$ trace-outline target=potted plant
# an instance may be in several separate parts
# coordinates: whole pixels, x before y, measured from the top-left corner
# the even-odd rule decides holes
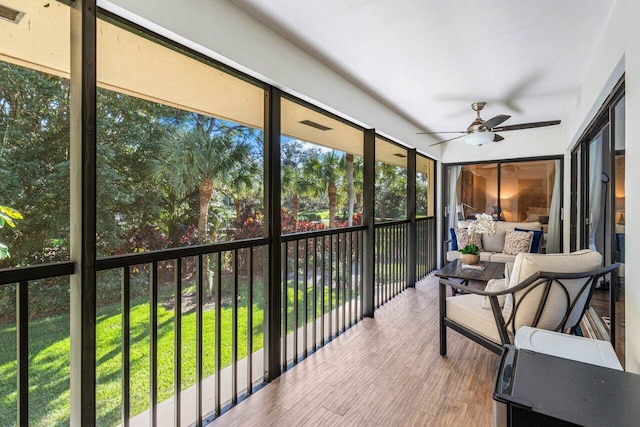
[[[480,254],[479,256],[480,251],[478,246],[473,243],[469,243],[460,250],[461,255],[460,256],[460,261],[465,264],[475,265],[479,263],[480,259]]]
[[[476,215],[476,219],[469,226],[467,231],[469,235],[469,243],[460,250],[460,261],[465,264],[475,265],[479,263],[480,259],[480,249],[475,243],[476,234],[481,234],[486,233],[495,234],[495,223],[491,215],[483,213]]]

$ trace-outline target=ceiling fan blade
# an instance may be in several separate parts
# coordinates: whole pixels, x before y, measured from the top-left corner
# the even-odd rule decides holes
[[[433,146],[441,144],[447,142],[455,140],[463,137],[466,136],[466,132],[465,131],[465,135],[461,135],[456,137],[445,140],[429,145],[429,146]]]
[[[484,122],[480,127],[486,129],[490,130],[507,120],[512,116],[508,115],[498,115]]]
[[[444,132],[419,132],[416,134],[424,134],[428,135],[435,134],[444,134],[459,133],[457,134],[467,133],[467,131],[446,131]]]
[[[561,123],[561,120],[555,120],[551,121],[547,121],[526,123],[506,126],[495,127],[491,130],[495,132],[499,132],[506,131],[526,129],[542,127],[557,125]]]
[[[495,134],[493,141],[494,142],[499,142],[505,139],[503,138],[505,137],[500,136],[499,134]]]

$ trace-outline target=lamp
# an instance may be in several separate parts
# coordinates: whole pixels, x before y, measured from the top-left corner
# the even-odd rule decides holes
[[[623,225],[625,224],[625,197],[617,197],[615,202],[616,206],[616,212],[619,212],[620,214],[619,218],[617,222],[618,224]]]
[[[479,132],[475,132],[469,133],[465,136],[465,142],[470,145],[481,146],[485,144],[493,141],[495,137],[495,133],[488,131],[483,131]]]
[[[512,208],[512,203],[511,199],[501,199],[500,204],[500,206],[502,210],[502,218],[506,221],[508,221],[507,216],[510,218],[512,214],[511,210]]]

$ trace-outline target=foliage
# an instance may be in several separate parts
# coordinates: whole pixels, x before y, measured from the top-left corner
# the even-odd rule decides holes
[[[14,220],[23,219],[23,216],[17,211],[9,207],[3,206],[0,205],[0,228],[3,228],[5,224],[9,225],[13,229],[15,226]],[[9,248],[4,244],[0,242],[0,260],[10,257]]]
[[[338,188],[343,178],[342,170],[340,164],[342,155],[334,150],[321,154],[317,157],[311,159],[304,166],[303,174],[309,181],[315,184],[310,190],[313,194],[326,193],[329,201],[329,228],[333,228],[335,221],[338,202]]]
[[[233,227],[235,231],[235,240],[261,237],[265,235],[264,214],[262,209],[250,204],[246,204],[241,208],[237,217],[233,224]]]
[[[298,218],[303,221],[312,222],[321,222],[322,218],[320,214],[315,212],[306,212],[298,215]]]
[[[281,220],[282,234],[289,234],[297,232],[302,232],[315,231],[325,229],[324,223],[301,221],[296,221],[294,217],[290,215],[288,211],[284,207],[281,211]]]
[[[100,88],[97,93],[97,251],[99,257],[191,245],[201,242],[248,238],[263,235],[262,206],[264,196],[262,183],[263,137],[261,130]],[[12,259],[0,262],[0,268],[69,260],[69,169],[70,165],[69,80],[8,63],[0,62],[0,181],[0,199],[25,216],[20,229],[1,238],[11,249]],[[346,220],[352,201],[355,207],[354,218],[361,209],[362,185],[362,157],[353,156],[353,189],[349,195],[348,155],[282,136],[283,233],[322,229],[335,223],[339,212]],[[391,167],[378,168],[379,182],[375,208],[386,217],[402,216],[405,201],[397,193],[406,187],[403,170]],[[297,218],[297,205],[317,214]]]
[[[20,229],[4,237],[4,243],[11,248],[12,258],[3,260],[0,266],[32,264],[61,260],[68,256],[67,242],[69,223],[69,161],[68,157],[69,135],[69,115],[68,106],[69,86],[67,80],[9,64],[0,61],[0,183],[0,199],[25,216]]]
[[[386,219],[390,220],[401,219],[406,216],[406,205],[407,183],[406,170],[402,168],[395,166],[378,162],[376,165],[376,172],[375,189],[376,193],[375,204],[375,214],[376,218]]]
[[[416,180],[416,212],[418,216],[428,216],[428,196],[429,186],[428,177],[422,173],[418,173]]]
[[[98,92],[97,131],[98,144],[97,169],[97,245],[98,257],[187,245],[205,241],[222,241],[249,235],[249,230],[237,232],[238,225],[249,219],[241,217],[242,205],[261,206],[263,198],[262,180],[263,136],[260,130],[100,88]],[[12,259],[2,261],[0,267],[28,265],[67,260],[69,256],[69,132],[69,83],[66,79],[0,61],[0,179],[4,183],[0,190],[0,199],[25,216],[20,230],[5,236],[3,242],[11,247]],[[288,212],[284,217],[283,228],[284,232],[297,232],[319,228],[317,216],[304,216],[295,221],[300,205],[311,211],[330,210],[325,225],[333,226],[340,211],[345,219],[352,203],[356,212],[361,210],[362,184],[362,157],[355,156],[353,162],[353,195],[349,194],[347,171],[349,162],[345,153],[325,150],[311,144],[283,137],[282,152],[282,172],[283,206]],[[402,217],[405,202],[398,194],[405,186],[401,172],[388,167],[380,171],[376,207],[379,217]],[[256,230],[251,235],[260,235],[262,231]]]
[[[478,246],[472,243],[466,245],[461,249],[458,251],[463,254],[468,254],[477,255],[481,252]]]
[[[198,230],[200,243],[208,241],[209,206],[216,191],[232,193],[255,186],[259,183],[261,167],[254,161],[255,157],[251,145],[244,140],[245,132],[240,128],[230,128],[214,118],[196,115],[196,127],[178,129],[170,133],[160,140],[158,157],[154,161],[154,179],[165,184],[178,198],[197,190],[199,194],[199,211]]]
[[[352,226],[355,226],[362,225],[362,213],[358,212],[355,212],[352,218]],[[342,222],[337,222],[335,225],[336,228],[340,228],[349,226],[348,221],[344,221]]]

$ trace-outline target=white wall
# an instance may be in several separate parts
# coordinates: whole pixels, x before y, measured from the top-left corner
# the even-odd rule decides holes
[[[430,136],[416,135],[419,129],[365,92],[349,82],[314,58],[226,0],[98,0],[99,5],[139,24],[149,28],[275,86],[368,128],[374,128],[380,133],[437,159],[441,157],[441,147],[427,147],[435,141]]]
[[[633,188],[633,183],[640,182],[640,168],[634,167],[635,159],[640,159],[640,121],[631,119],[640,116],[640,29],[638,22],[640,15],[640,2],[636,0],[618,0],[615,6],[591,65],[587,71],[575,112],[567,123],[569,138],[566,148],[567,154],[566,170],[569,171],[569,152],[621,75],[625,72],[626,98],[626,158],[628,167],[625,168],[625,180],[627,184],[626,207],[626,263],[625,267],[626,337],[626,369],[640,374],[640,263],[635,261],[640,249],[640,228],[634,220],[640,216],[640,200]],[[565,192],[565,206],[569,206],[569,193]],[[565,188],[568,188],[570,175],[565,175]],[[566,222],[565,236],[568,236],[568,222]]]

